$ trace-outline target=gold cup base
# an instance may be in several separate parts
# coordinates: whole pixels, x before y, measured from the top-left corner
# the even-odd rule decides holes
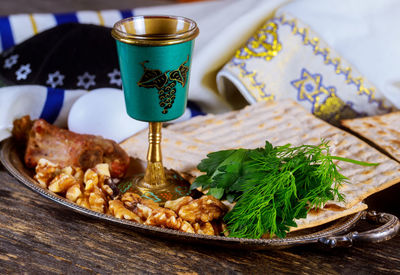
[[[184,196],[190,195],[190,183],[181,177],[176,171],[170,170],[165,169],[165,182],[158,185],[150,184],[145,180],[146,178],[144,174],[134,176],[134,177],[124,180],[120,185],[120,190],[124,193],[128,191],[133,192],[139,194],[142,198],[150,199],[162,206],[169,200],[174,200]]]
[[[122,193],[129,191],[139,194],[142,198],[150,199],[162,206],[169,200],[173,200],[190,194],[190,183],[180,176],[176,171],[165,169],[162,163],[161,148],[161,136],[162,122],[149,122],[149,136],[148,134],[149,145],[147,157],[147,165],[145,173],[141,175],[137,175],[124,180],[123,182],[119,184],[119,188]]]

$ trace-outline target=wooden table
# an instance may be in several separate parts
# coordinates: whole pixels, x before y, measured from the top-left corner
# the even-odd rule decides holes
[[[400,273],[400,235],[389,241],[376,244],[357,244],[351,248],[327,249],[317,246],[296,247],[280,251],[250,251],[227,249],[216,247],[208,247],[168,241],[135,233],[126,228],[93,219],[73,212],[46,199],[26,188],[14,178],[0,164],[0,274],[18,273],[61,273],[66,274],[149,273],[200,274],[214,273],[229,274],[234,273],[271,274],[282,273],[305,274],[385,274]],[[55,6],[53,1],[2,0],[0,14],[27,12],[63,12],[81,9],[133,8],[137,6],[172,3],[172,0],[132,1],[88,0],[80,1],[60,0]],[[367,201],[371,208],[388,212],[400,216],[400,187],[395,186],[375,196]]]
[[[75,213],[33,192],[20,183],[0,165],[0,274],[19,273],[26,272],[35,274],[44,273],[82,274],[133,273],[192,274],[217,273],[226,274],[236,273],[271,274],[282,273],[305,274],[400,274],[400,235],[387,242],[375,244],[357,244],[351,248],[328,249],[318,246],[296,247],[279,251],[250,251],[208,247],[168,241],[136,233],[126,228],[97,220]],[[391,204],[397,203],[394,196],[400,197],[400,190],[397,186],[373,198],[370,204],[379,203],[381,210],[390,210]],[[397,206],[397,216],[399,211]]]

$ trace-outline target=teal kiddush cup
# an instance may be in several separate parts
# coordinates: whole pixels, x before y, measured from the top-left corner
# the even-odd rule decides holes
[[[161,205],[166,201],[176,199],[189,193],[189,184],[180,178],[179,174],[169,171],[165,172],[162,162],[161,147],[161,136],[162,122],[176,119],[185,112],[189,82],[189,74],[194,38],[198,35],[199,31],[195,22],[187,18],[168,16],[137,16],[122,20],[116,23],[112,30],[112,36],[116,39],[119,62],[127,112],[129,116],[135,119],[149,122],[149,133],[148,137],[149,145],[147,156],[147,166],[144,175],[134,176],[132,179],[128,178],[123,184],[129,187],[129,189],[145,198],[153,200]]]
[[[137,16],[118,21],[112,29],[112,35],[116,40],[122,81],[128,115],[135,119],[150,122],[161,122],[173,120],[181,116],[185,111],[187,99],[190,65],[194,39],[199,33],[198,27],[194,21],[183,17],[163,16]]]

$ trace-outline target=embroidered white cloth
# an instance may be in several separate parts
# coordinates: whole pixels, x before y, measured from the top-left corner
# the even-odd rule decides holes
[[[377,3],[373,1],[361,1],[352,0],[350,1],[296,1],[281,8],[273,19],[266,21],[261,29],[257,31],[244,47],[240,48],[233,57],[218,74],[218,85],[220,92],[230,99],[234,93],[233,87],[240,91],[246,100],[251,103],[261,100],[272,100],[290,98],[295,99],[311,112],[324,119],[334,123],[341,119],[369,115],[383,114],[400,107],[400,90],[394,91],[393,86],[385,87],[387,80],[400,74],[395,64],[400,60],[400,56],[396,48],[400,43],[400,39],[395,37],[395,27],[390,25],[396,21],[400,23],[399,19],[389,15],[391,22],[387,20],[385,11],[390,7],[400,12],[400,5],[394,5],[394,1],[385,1]],[[333,44],[337,44],[340,51],[346,53],[358,66],[354,66],[322,39],[320,35],[313,31],[314,26],[321,30]],[[376,42],[382,35],[382,31],[396,43],[396,47]],[[387,50],[392,53],[391,58],[376,57]],[[374,84],[365,77],[363,71],[367,72],[375,80]],[[371,15],[376,19],[381,19],[374,25]],[[374,66],[378,59],[383,61],[379,66]],[[310,23],[311,27],[302,22],[303,18]],[[346,38],[350,41],[348,45],[342,40]],[[353,48],[363,48],[356,53]],[[387,71],[387,76],[378,70]],[[364,63],[362,57],[370,61]],[[354,9],[362,5],[363,9]],[[366,24],[368,19],[373,23]],[[289,12],[296,14],[295,18]],[[322,28],[319,22],[324,22]],[[371,73],[376,70],[377,74]],[[368,33],[368,40],[365,33]],[[387,8],[382,8],[382,4]],[[355,68],[359,67],[362,71]]]
[[[368,0],[348,0],[343,1],[329,0],[324,1],[312,0],[306,1],[302,0],[292,2],[280,8],[279,12],[290,14],[310,26],[312,30],[316,32],[320,38],[327,42],[337,53],[345,59],[379,90],[398,108],[400,108],[400,59],[400,34],[399,30],[400,22],[400,2],[396,0],[382,0],[378,1]]]
[[[372,114],[388,111],[389,107],[400,106],[400,55],[400,42],[396,27],[400,25],[400,2],[395,0],[376,1],[372,0],[347,0],[333,1],[299,0],[295,1],[279,0],[262,1],[254,0],[223,0],[135,9],[126,11],[80,11],[75,13],[55,15],[49,14],[16,15],[0,18],[0,43],[3,50],[21,42],[39,32],[65,22],[80,22],[111,26],[120,19],[132,15],[159,14],[179,15],[193,18],[199,25],[200,35],[196,40],[192,64],[189,98],[199,104],[203,111],[215,113],[225,112],[236,106],[232,103],[239,95],[234,88],[239,89],[250,104],[261,97],[258,93],[261,88],[269,96],[282,93],[294,97],[312,112],[319,111],[322,117],[333,120],[339,111],[349,115]],[[266,22],[273,22],[279,26],[276,32],[281,48],[270,61],[264,59],[262,72],[267,78],[260,78],[261,72],[254,73],[257,58],[249,58],[253,61],[241,60],[244,65],[233,65],[235,53]],[[8,128],[14,118],[25,113],[35,114],[39,118],[48,99],[53,93],[45,87],[31,87],[29,93],[35,93],[40,89],[44,89],[38,101],[45,105],[33,104],[27,100],[21,100],[21,104],[10,103],[18,96],[27,96],[27,87],[15,86],[0,89],[0,139],[9,135]],[[61,103],[62,111],[57,113],[54,121],[60,120],[65,126],[66,118],[62,119],[61,113],[68,114],[72,104],[64,102],[65,97]],[[304,34],[298,32],[288,20],[296,18],[297,26],[309,30],[309,40],[303,40]],[[271,26],[267,26],[265,39],[271,39]],[[317,36],[319,43],[317,48],[323,52],[313,53]],[[323,112],[328,105],[335,108],[336,112]],[[218,92],[216,81],[216,75],[220,71]],[[329,49],[330,65],[326,53],[323,49]],[[224,78],[230,79],[233,85],[221,80]],[[83,92],[79,91],[71,98],[77,98]],[[291,52],[286,47],[293,47]],[[340,65],[335,58],[340,58]],[[266,40],[267,45],[272,40]],[[291,45],[287,40],[296,44]],[[348,107],[344,108],[343,101]]]

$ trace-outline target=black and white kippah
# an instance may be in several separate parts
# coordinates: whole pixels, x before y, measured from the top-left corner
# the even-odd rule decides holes
[[[122,88],[121,80],[116,49],[115,40],[110,36],[111,29],[106,27],[86,24],[72,23],[66,23],[43,32],[2,53],[0,57],[0,86],[31,84],[41,85],[53,88],[67,89],[71,90],[76,89],[90,90],[105,87]]]

